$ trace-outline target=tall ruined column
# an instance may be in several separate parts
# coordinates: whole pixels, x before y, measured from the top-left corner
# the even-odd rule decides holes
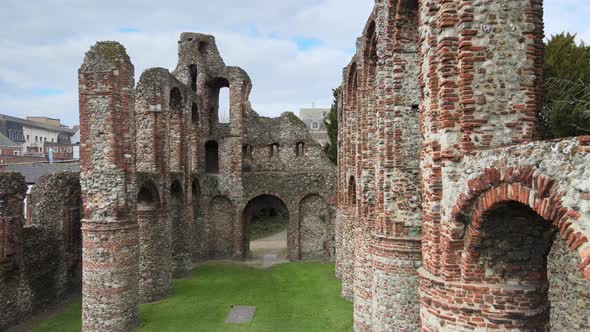
[[[497,315],[490,317],[482,314],[481,306],[497,307],[492,296],[487,296],[473,304],[456,298],[457,288],[464,290],[478,285],[480,294],[489,294],[492,285],[466,281],[462,276],[460,251],[464,246],[464,239],[449,235],[458,229],[450,222],[451,210],[457,198],[450,187],[446,187],[454,177],[466,176],[456,169],[463,158],[487,150],[532,141],[539,137],[537,112],[540,108],[543,56],[543,43],[542,0],[500,0],[487,2],[468,0],[423,0],[421,4],[423,114],[421,124],[426,140],[421,151],[424,189],[423,268],[419,271],[421,279],[420,291],[422,328],[427,331],[472,329],[476,326],[486,326],[489,330],[522,329],[523,325],[513,324],[508,310],[498,309]],[[541,326],[526,326],[525,329],[543,330]],[[500,282],[493,286],[499,289],[503,286]],[[506,283],[506,289],[514,286]]]
[[[123,46],[115,42],[99,42],[91,48],[79,70],[79,91],[81,138],[81,185],[84,198],[83,243],[83,276],[82,331],[130,331],[138,324],[138,228],[135,213],[136,207],[134,183],[135,153],[132,142],[134,135],[134,68]]]
[[[380,73],[383,77],[377,90],[381,100],[379,104],[383,124],[382,147],[378,161],[382,174],[379,179],[382,195],[378,197],[380,205],[379,216],[375,225],[375,232],[371,247],[373,275],[373,298],[372,331],[413,331],[419,329],[418,275],[417,270],[421,262],[420,240],[421,228],[419,157],[420,137],[417,105],[419,104],[418,72],[419,64],[417,51],[418,39],[417,16],[418,2],[410,0],[389,1],[382,23],[382,34],[393,38],[384,38],[380,43],[380,49],[383,49],[382,62]]]

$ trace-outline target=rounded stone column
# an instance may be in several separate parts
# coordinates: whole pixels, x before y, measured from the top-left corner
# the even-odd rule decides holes
[[[81,139],[81,172],[80,179],[84,205],[84,218],[82,222],[83,254],[82,311],[82,331],[130,331],[138,324],[138,297],[139,237],[136,217],[135,152],[132,139],[135,135],[134,104],[134,69],[123,46],[115,42],[99,42],[87,53],[79,72],[80,125]]]
[[[377,236],[372,245],[373,289],[373,331],[418,331],[420,327],[420,315],[418,295],[419,281],[417,270],[421,262],[421,251],[419,239],[385,237],[387,236]]]

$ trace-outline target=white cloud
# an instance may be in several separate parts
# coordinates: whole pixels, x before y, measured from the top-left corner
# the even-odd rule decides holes
[[[356,39],[361,33],[374,2],[370,0],[221,0],[214,1],[194,0],[171,0],[163,6],[161,1],[151,0],[43,0],[3,0],[0,16],[4,28],[0,30],[0,112],[20,116],[43,114],[61,118],[68,124],[77,124],[77,70],[83,59],[84,54],[97,40],[116,40],[125,45],[136,68],[136,80],[144,69],[155,66],[175,69],[177,53],[177,40],[181,31],[194,31],[214,34],[225,62],[245,69],[251,77],[254,85],[251,98],[254,108],[263,115],[277,115],[284,111],[295,111],[302,106],[329,106],[332,99],[331,89],[340,83],[342,68],[349,61]],[[590,15],[590,7],[585,0],[545,0],[546,34],[553,34],[564,30],[578,33],[580,38],[590,41],[590,27],[584,22]],[[320,42],[319,46],[306,50],[297,49],[297,39],[312,39]],[[34,96],[35,89],[63,90],[63,94],[47,96]],[[137,32],[121,32],[123,28]]]
[[[117,40],[125,46],[136,68],[136,80],[145,68],[157,66],[174,70],[177,54],[177,40],[181,31],[194,31],[214,34],[225,63],[242,67],[250,74],[254,85],[251,100],[255,109],[265,115],[277,115],[286,110],[294,111],[313,102],[328,106],[331,101],[331,89],[339,84],[341,69],[347,62],[350,55],[346,50],[352,47],[372,7],[373,1],[343,0],[268,0],[169,1],[163,7],[161,1],[149,0],[116,1],[72,0],[4,0],[0,18],[5,28],[0,31],[0,104],[0,112],[20,116],[43,114],[61,118],[68,124],[77,123],[77,70],[90,46],[99,40]],[[304,51],[297,48],[297,38],[310,38],[320,40],[321,46]],[[35,96],[33,91],[40,89],[63,90],[63,94],[48,96]]]

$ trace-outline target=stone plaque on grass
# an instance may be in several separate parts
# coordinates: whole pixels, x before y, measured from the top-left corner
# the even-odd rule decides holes
[[[228,316],[225,321],[225,323],[239,324],[246,323],[250,322],[252,320],[256,310],[256,306],[233,306]]]

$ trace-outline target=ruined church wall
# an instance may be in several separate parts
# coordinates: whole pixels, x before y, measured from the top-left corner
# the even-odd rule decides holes
[[[0,278],[2,283],[0,289],[0,309],[0,328],[3,329],[17,322],[31,312],[30,302],[23,293],[28,292],[28,285],[21,282],[24,274],[23,249],[23,202],[27,189],[23,176],[15,173],[1,173],[0,178]]]
[[[355,306],[355,329],[360,331],[373,330],[388,330],[417,327],[419,319],[419,306],[417,297],[418,277],[416,270],[420,265],[421,207],[419,157],[421,138],[419,127],[419,100],[418,14],[417,1],[378,1],[357,44],[357,52],[349,66],[345,68],[342,88],[341,121],[338,186],[338,231],[341,247],[337,248],[337,260],[343,284],[342,296],[353,299]]]
[[[455,172],[445,173],[443,180],[447,189],[443,198],[443,234],[448,234],[442,250],[444,268],[440,272],[443,278],[438,278],[423,270],[419,271],[422,277],[421,293],[424,297],[440,303],[435,309],[428,306],[421,306],[423,328],[434,330],[480,328],[499,330],[512,326],[520,328],[587,328],[588,321],[584,314],[587,310],[588,274],[588,235],[586,230],[590,211],[587,196],[589,191],[586,166],[589,160],[588,137],[531,143],[484,151],[470,157],[465,157],[455,165]],[[494,280],[490,270],[480,274],[478,261],[470,258],[485,254],[473,251],[478,249],[468,245],[483,232],[476,217],[498,202],[515,201],[528,206],[542,219],[540,223],[553,227],[556,236],[547,260],[547,276],[535,274],[508,282],[502,279]],[[462,319],[455,319],[452,324],[446,317],[455,317],[457,300],[468,306]],[[488,293],[489,297],[480,302],[475,300],[479,293]],[[492,260],[489,264],[504,264],[500,254],[496,261]],[[506,302],[506,307],[494,307],[492,303]],[[508,243],[508,248],[517,247],[519,243]],[[526,273],[527,267],[522,263],[519,269]],[[529,282],[526,278],[542,278],[535,282]],[[530,296],[518,294],[539,294],[538,298]],[[527,228],[534,226],[534,220],[527,220],[530,224]],[[474,293],[464,293],[474,287]],[[519,252],[526,253],[524,246]],[[543,256],[548,253],[535,253]],[[523,245],[533,246],[527,242]],[[548,289],[549,295],[544,295]]]
[[[0,328],[4,329],[21,321],[37,313],[57,305],[69,295],[80,291],[81,281],[81,252],[82,248],[80,227],[81,215],[81,206],[79,177],[77,173],[57,173],[40,178],[31,192],[31,205],[32,216],[30,224],[24,225],[22,213],[17,210],[22,208],[22,201],[16,200],[25,185],[22,177],[10,174],[3,174],[1,183],[5,185],[2,189],[5,196],[4,201],[11,205],[12,213],[17,213],[12,219],[10,226],[6,224],[1,225],[2,253],[10,256],[0,266],[2,276],[0,283],[3,309],[0,318]],[[4,216],[11,215],[5,211]]]

